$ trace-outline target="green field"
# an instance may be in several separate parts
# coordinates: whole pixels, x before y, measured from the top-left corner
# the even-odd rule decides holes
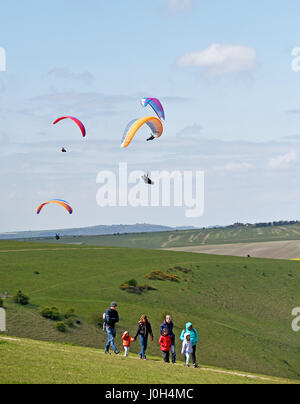
[[[95,314],[102,314],[112,300],[118,301],[121,320],[118,326],[117,344],[120,348],[120,333],[127,329],[134,335],[140,314],[145,313],[150,317],[156,339],[149,346],[149,354],[158,357],[160,353],[158,343],[159,326],[164,314],[170,312],[174,318],[178,357],[182,359],[180,353],[181,344],[178,337],[186,322],[191,320],[199,333],[198,360],[201,365],[300,380],[299,335],[291,330],[292,309],[299,306],[300,286],[300,262],[204,255],[156,250],[93,247],[14,242],[0,242],[0,292],[7,291],[11,297],[19,288],[30,296],[30,306],[22,307],[13,303],[10,296],[6,301],[8,328],[7,335],[38,340],[72,343],[103,350],[105,339],[103,331],[94,325],[92,319]],[[73,307],[81,324],[63,334],[57,331],[54,323],[41,317],[40,310],[47,305],[56,305],[62,312]],[[133,277],[140,284],[148,284],[158,289],[141,295],[129,294],[120,290],[120,284]],[[160,281],[150,281],[144,277],[154,269],[178,275],[180,282]],[[186,273],[173,269],[176,265],[191,271]],[[134,343],[132,349],[133,354],[138,352],[138,344]]]
[[[268,227],[256,227],[252,226],[246,227],[191,230],[163,232],[126,234],[95,236],[85,236],[63,237],[59,243],[55,240],[51,239],[40,239],[35,241],[46,242],[52,242],[58,244],[63,243],[69,243],[108,246],[115,246],[135,248],[147,248],[154,249],[165,248],[188,247],[203,245],[209,245],[258,242],[275,241],[300,240],[300,223],[293,225]]]
[[[51,343],[22,339],[5,339],[0,337],[0,384],[144,384],[246,384],[281,384],[300,383],[288,380],[250,374],[246,374],[214,368],[187,369],[183,364],[171,365],[163,364],[159,358],[152,357],[147,361],[139,361],[132,355],[127,358],[112,356],[108,357],[98,350],[81,347],[55,343]]]

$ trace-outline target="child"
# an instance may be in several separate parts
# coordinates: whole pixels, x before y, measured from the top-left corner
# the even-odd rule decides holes
[[[125,352],[124,356],[127,357],[128,357],[130,349],[131,342],[135,341],[134,340],[134,338],[130,337],[129,332],[127,331],[125,331],[122,336],[124,350]]]
[[[189,333],[185,333],[184,336],[184,340],[182,346],[182,354],[185,355],[186,359],[186,366],[189,367],[190,360],[190,356],[193,352],[193,348],[192,344],[190,340],[190,335]]]
[[[170,351],[172,343],[171,337],[168,334],[168,330],[165,328],[163,331],[163,333],[160,338],[159,341],[160,346],[161,348],[162,356],[164,360],[164,362],[169,363],[170,361]]]

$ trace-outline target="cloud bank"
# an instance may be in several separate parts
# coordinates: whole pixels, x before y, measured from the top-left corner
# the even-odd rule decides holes
[[[258,62],[256,50],[245,46],[235,45],[224,45],[215,43],[203,50],[186,53],[178,59],[176,64],[179,68],[194,67],[203,68],[209,75],[216,76],[220,76],[233,73],[248,73],[254,71],[258,66]]]

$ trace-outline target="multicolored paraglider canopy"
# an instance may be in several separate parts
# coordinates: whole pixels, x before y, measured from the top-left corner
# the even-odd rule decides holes
[[[133,138],[140,128],[145,124],[151,129],[154,138],[158,138],[162,135],[163,131],[163,127],[161,121],[157,118],[155,117],[150,116],[142,118],[133,120],[127,126],[124,132],[121,145],[122,148],[126,148],[131,142]]]
[[[162,105],[160,101],[156,98],[143,98],[141,101],[141,103],[143,107],[147,107],[149,104],[155,112],[159,118],[161,120],[165,121],[165,113]]]
[[[54,122],[53,123],[54,125],[61,121],[62,120],[66,119],[70,119],[74,121],[77,124],[81,131],[83,137],[87,136],[86,135],[86,130],[82,122],[78,119],[74,117],[70,116],[67,116],[59,118]]]
[[[69,203],[63,200],[58,199],[55,199],[48,201],[40,205],[37,210],[37,214],[40,214],[41,211],[45,205],[54,203],[63,206],[71,215],[73,212],[73,210]]]

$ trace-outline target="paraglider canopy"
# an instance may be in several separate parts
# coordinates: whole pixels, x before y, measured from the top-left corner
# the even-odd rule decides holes
[[[163,127],[161,122],[158,118],[150,116],[142,118],[133,120],[127,126],[124,132],[121,145],[122,148],[126,148],[131,142],[136,133],[138,132],[141,127],[145,124],[151,129],[152,133],[151,137],[147,140],[152,140],[161,136],[163,132]]]
[[[165,121],[165,114],[164,109],[160,101],[156,98],[143,98],[141,101],[141,103],[143,107],[147,107],[149,104],[155,112],[159,118],[161,120]]]
[[[70,116],[67,116],[59,118],[57,120],[53,122],[53,126],[62,120],[66,119],[70,119],[74,121],[77,124],[81,131],[83,137],[87,136],[86,135],[86,130],[82,122],[78,119],[74,117]]]
[[[62,206],[71,214],[73,213],[73,210],[69,203],[63,200],[57,199],[53,199],[55,200],[51,200],[44,203],[39,206],[36,213],[39,214],[45,205],[55,203],[53,204],[58,204]]]

